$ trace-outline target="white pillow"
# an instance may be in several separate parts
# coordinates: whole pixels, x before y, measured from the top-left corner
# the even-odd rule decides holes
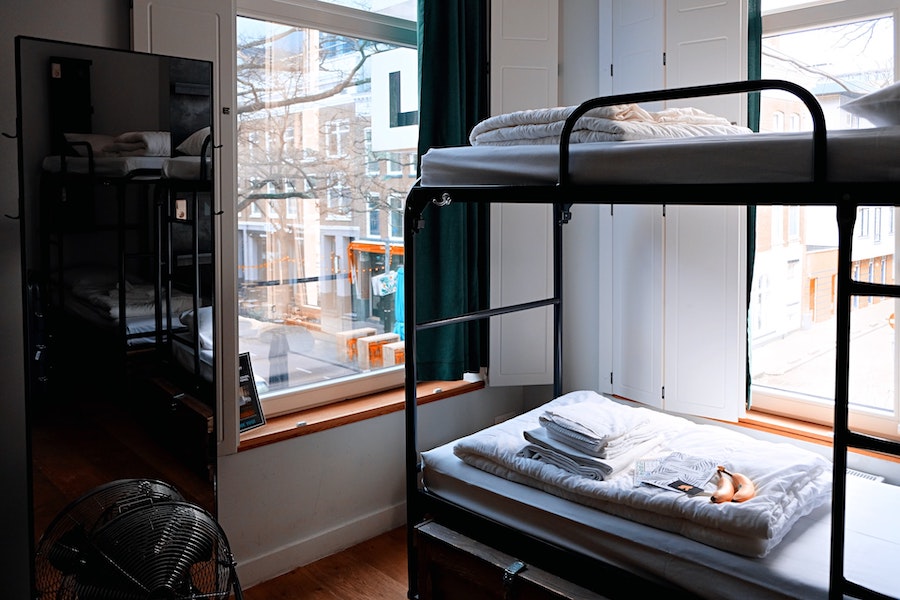
[[[68,143],[77,142],[87,142],[91,147],[94,157],[99,157],[107,155],[102,148],[114,142],[114,136],[101,134],[79,133],[65,133],[64,136]],[[88,156],[88,149],[82,144],[76,144],[71,147],[81,156]]]
[[[213,349],[212,333],[213,329],[213,319],[212,306],[207,307],[201,307],[198,311],[198,327],[199,339],[201,348],[208,349]],[[190,329],[193,329],[194,323],[194,310],[187,310],[179,316],[180,322]]]
[[[900,82],[898,82],[844,104],[842,108],[852,113],[868,120],[875,126],[885,126],[900,125]]]
[[[183,154],[193,156],[200,156],[202,152],[204,140],[210,135],[210,127],[204,127],[192,134],[180,144],[176,148],[177,151]]]

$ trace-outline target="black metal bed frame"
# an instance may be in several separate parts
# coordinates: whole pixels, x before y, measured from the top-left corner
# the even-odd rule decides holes
[[[852,238],[858,205],[899,205],[897,184],[828,181],[827,170],[827,136],[823,112],[813,94],[796,84],[778,80],[755,80],[595,98],[580,105],[567,120],[561,135],[558,183],[543,185],[499,185],[434,187],[414,186],[406,199],[403,241],[406,247],[405,292],[406,328],[405,399],[407,519],[409,598],[418,598],[417,556],[414,541],[415,526],[430,517],[454,529],[587,588],[597,590],[597,582],[613,581],[628,582],[629,595],[638,590],[690,597],[686,592],[640,577],[541,540],[446,501],[421,487],[421,464],[417,446],[416,332],[430,328],[482,319],[552,305],[554,312],[554,398],[562,394],[562,227],[571,218],[571,206],[581,204],[761,205],[792,204],[836,206],[839,232],[836,320],[837,340],[834,424],[830,597],[882,598],[886,596],[846,579],[844,569],[847,452],[851,447],[900,456],[900,443],[854,432],[849,429],[848,390],[851,298],[856,295],[900,296],[900,286],[853,281],[851,270]],[[576,120],[593,107],[741,93],[757,93],[770,88],[789,92],[804,102],[813,120],[813,172],[810,182],[788,183],[572,185],[569,170],[569,142]],[[415,236],[425,226],[426,208],[443,206],[450,202],[550,204],[554,205],[554,251],[553,296],[544,300],[472,312],[429,322],[418,322],[416,317]]]

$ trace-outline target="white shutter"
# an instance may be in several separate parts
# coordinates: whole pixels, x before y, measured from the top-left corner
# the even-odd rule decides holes
[[[215,235],[217,256],[215,277],[217,288],[215,353],[217,396],[216,421],[221,454],[236,452],[238,437],[237,403],[232,401],[238,395],[236,325],[237,320],[235,239],[236,235],[235,193],[236,189],[235,96],[235,6],[233,0],[193,0],[188,3],[177,0],[132,0],[133,50],[212,61],[213,65],[213,113],[215,193],[215,206],[220,215]]]
[[[744,393],[746,354],[746,210],[742,207],[708,206],[669,206],[666,218],[665,357],[665,410],[734,421],[739,417]]]
[[[662,405],[663,351],[663,229],[662,206],[615,205],[612,219],[612,250],[610,259],[612,272],[612,392],[657,407]],[[663,63],[665,3],[657,0],[602,0],[611,4],[606,14],[610,21],[612,82],[610,92],[616,94],[665,88]],[[662,108],[662,102],[644,105],[651,110]]]
[[[613,240],[612,276],[613,294],[613,392],[673,412],[703,415],[732,420],[739,416],[745,378],[746,341],[745,276],[745,209],[738,207],[669,207],[661,224],[649,216],[659,207],[617,206],[612,220]],[[600,14],[609,21],[608,28],[601,24],[601,31],[609,31],[613,69],[610,87],[611,93],[688,86],[738,80],[746,77],[746,8],[742,0],[668,0],[664,2],[601,0]],[[741,123],[745,122],[745,98],[734,96],[665,103],[696,106]],[[663,69],[652,58],[664,49],[667,60]]]
[[[657,0],[613,0],[611,9],[613,50],[611,67],[612,79],[612,94],[618,94],[659,89],[665,87],[665,78],[663,56],[664,49],[665,3]],[[648,103],[643,106],[649,110],[659,110],[663,103]]]
[[[746,240],[745,229],[746,209],[739,207],[681,207],[669,206],[666,219],[665,332],[665,408],[671,411],[734,420],[739,417],[744,393],[746,350]],[[746,79],[746,3],[742,0],[667,0],[666,5],[666,87],[681,87]],[[739,123],[746,123],[746,100],[744,96],[721,96],[705,99],[686,99],[679,104],[695,106]]]
[[[558,101],[558,65],[559,23],[558,0],[491,0],[491,113],[496,114],[532,108],[557,106]],[[505,204],[491,206],[491,302],[494,307],[551,297],[552,292],[552,207],[538,205],[530,206]],[[553,358],[552,309],[540,309],[490,319],[490,385],[535,385],[553,383]]]
[[[612,219],[613,301],[612,335],[613,343],[613,393],[656,407],[662,407],[663,365],[663,270],[664,263],[662,206],[615,205]]]
[[[747,8],[744,0],[666,0],[666,88],[672,88],[719,83],[746,79],[747,47]],[[668,106],[694,106],[729,119],[736,123],[746,123],[746,100],[744,95],[734,96],[724,96],[668,102]]]

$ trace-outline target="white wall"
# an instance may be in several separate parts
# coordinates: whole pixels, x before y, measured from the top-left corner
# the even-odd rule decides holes
[[[241,584],[246,587],[370,538],[405,523],[404,412],[399,412],[221,458],[219,464],[219,516],[236,556]],[[422,406],[419,412],[419,449],[427,449],[494,423],[494,418],[508,412],[522,412],[521,388],[509,387],[492,390],[484,390]]]

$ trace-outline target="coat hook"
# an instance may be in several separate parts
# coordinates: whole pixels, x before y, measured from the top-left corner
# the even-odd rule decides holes
[[[17,136],[17,134],[11,134],[4,132],[2,132],[2,135],[7,138],[11,139],[15,139]]]

